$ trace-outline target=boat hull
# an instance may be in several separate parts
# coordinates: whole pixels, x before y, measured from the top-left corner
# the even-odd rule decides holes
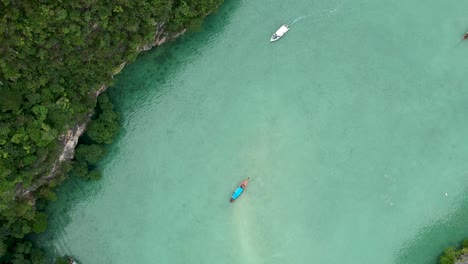
[[[231,196],[230,201],[231,203],[235,201],[235,200],[239,198],[246,188],[249,182],[249,178],[246,179],[240,183]]]
[[[289,26],[286,24],[284,25],[282,25],[272,36],[271,35],[270,42],[274,42],[278,40],[284,36],[289,30]]]

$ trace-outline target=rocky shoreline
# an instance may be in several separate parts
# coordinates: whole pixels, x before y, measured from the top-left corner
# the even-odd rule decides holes
[[[22,188],[21,184],[16,187],[16,199],[28,199],[34,203],[35,201],[32,194],[41,187],[49,183],[49,182],[57,177],[64,162],[68,162],[74,158],[75,149],[81,136],[85,133],[87,126],[94,112],[94,109],[90,109],[82,122],[67,130],[67,132],[59,136],[60,147],[63,147],[48,173],[26,188]],[[138,52],[142,52],[150,50],[155,47],[159,46],[169,41],[177,38],[186,32],[186,29],[172,35],[165,32],[165,23],[157,23],[154,39],[151,43],[143,45],[137,49]],[[108,87],[105,85],[101,85],[99,89],[91,93],[90,96],[92,96],[96,99],[102,93],[106,91]],[[121,72],[127,63],[128,62],[123,62],[114,72],[114,76]]]
[[[464,254],[462,255],[461,255],[457,261],[456,260],[455,264],[468,264],[468,254]]]

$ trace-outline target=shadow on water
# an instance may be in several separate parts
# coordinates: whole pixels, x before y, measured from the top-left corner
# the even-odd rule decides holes
[[[448,246],[459,246],[462,240],[468,238],[467,220],[468,218],[468,191],[465,191],[461,196],[458,203],[460,206],[444,219],[441,220],[434,223],[429,226],[422,228],[414,238],[406,242],[402,249],[398,252],[394,263],[401,264],[434,264],[438,263],[438,258]]]
[[[238,10],[241,5],[241,1],[236,1],[228,0],[223,3],[222,6],[205,20],[200,31],[187,33],[173,41],[168,42],[147,52],[140,54],[138,58],[138,63],[134,63],[126,66],[124,70],[116,77],[116,85],[109,89],[109,94],[117,105],[118,109],[122,107],[121,102],[128,101],[129,97],[139,102],[144,101],[165,92],[160,89],[172,76],[196,58],[203,54],[206,47],[220,37],[226,29],[234,13]],[[154,92],[154,87],[158,88]]]
[[[73,212],[78,210],[99,195],[102,185],[100,181],[86,181],[74,176],[70,176],[66,183],[56,189],[57,197],[57,201],[51,203],[47,206],[46,211],[49,214],[48,227],[46,232],[42,234],[32,236],[32,238],[40,248],[46,246],[46,251],[51,257],[56,256],[55,252],[50,252],[49,242],[62,236],[66,228],[71,222],[74,215]]]
[[[232,16],[242,4],[238,1],[228,0],[212,15],[207,18],[200,32],[187,33],[175,40],[147,52],[143,52],[138,58],[136,63],[129,64],[116,78],[116,86],[109,88],[109,93],[118,112],[127,111],[132,111],[141,107],[146,103],[154,103],[153,99],[162,96],[166,92],[159,88],[171,79],[173,75],[195,58],[203,54],[203,51],[207,44],[214,42],[225,30]],[[45,248],[48,256],[52,258],[58,255],[57,248],[68,248],[60,240],[66,233],[66,227],[80,215],[76,213],[90,201],[100,194],[102,187],[102,181],[84,181],[75,177],[70,177],[65,184],[57,188],[57,201],[49,204],[46,210],[49,215],[48,229],[45,233],[31,237],[39,247]],[[115,143],[107,148],[108,153],[118,151]],[[118,142],[126,132],[123,127],[114,142]],[[130,100],[137,104],[128,104],[129,110],[124,104]],[[122,125],[126,124],[122,119]]]
[[[196,32],[189,32],[174,40],[166,43],[147,52],[141,53],[137,59],[138,63],[134,63],[127,65],[121,73],[116,76],[116,83],[114,87],[109,88],[108,93],[118,112],[127,114],[121,119],[122,127],[116,140],[117,141],[127,133],[126,124],[126,116],[143,108],[147,105],[151,105],[160,100],[161,97],[170,92],[165,84],[174,79],[174,75],[180,72],[196,58],[203,55],[204,50],[212,43],[214,43],[226,30],[233,16],[241,6],[241,1],[225,0],[221,7],[211,15],[207,17],[200,31]],[[176,84],[170,87],[177,87]],[[113,149],[117,146],[114,144]]]

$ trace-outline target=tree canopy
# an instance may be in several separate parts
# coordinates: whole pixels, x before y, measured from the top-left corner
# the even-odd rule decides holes
[[[76,124],[83,121],[96,104],[95,92],[101,86],[110,84],[116,68],[124,62],[136,59],[139,48],[152,42],[157,28],[162,26],[167,33],[175,33],[183,29],[198,27],[205,16],[216,8],[223,0],[88,0],[66,1],[0,0],[0,77],[0,262],[13,263],[37,263],[41,255],[26,241],[21,240],[27,233],[43,231],[47,225],[47,217],[36,211],[36,199],[54,199],[55,195],[48,188],[56,185],[61,176],[27,197],[18,197],[17,188],[26,188],[48,173],[61,150],[59,137]],[[118,130],[117,115],[104,105],[97,118],[90,123],[88,135],[96,144],[108,143]],[[77,170],[88,171],[101,155],[100,150],[90,156],[91,150],[99,150],[97,145],[77,149]],[[99,172],[92,170],[85,175],[90,178],[100,178]],[[69,169],[65,166],[63,174]]]
[[[440,264],[453,264],[463,255],[468,256],[468,239],[466,239],[462,241],[462,243],[461,248],[458,249],[454,247],[450,247],[446,249],[442,255],[440,256],[439,261]]]

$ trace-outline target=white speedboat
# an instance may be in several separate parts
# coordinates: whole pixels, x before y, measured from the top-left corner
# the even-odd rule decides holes
[[[279,40],[289,29],[289,26],[286,24],[284,24],[273,34],[270,40],[272,42]]]

